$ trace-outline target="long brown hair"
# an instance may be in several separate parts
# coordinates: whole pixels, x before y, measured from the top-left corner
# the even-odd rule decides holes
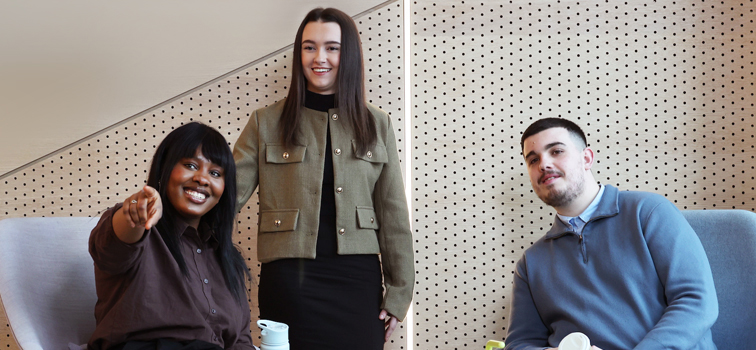
[[[366,105],[364,83],[364,68],[361,44],[358,30],[352,18],[343,12],[333,8],[316,8],[309,12],[304,19],[298,29],[294,43],[292,69],[292,78],[288,95],[285,101],[280,122],[284,144],[288,146],[297,145],[299,140],[299,128],[301,116],[300,112],[304,105],[307,82],[303,72],[301,51],[303,30],[309,22],[335,22],[340,26],[341,32],[340,59],[337,77],[335,103],[341,116],[347,119],[355,134],[358,147],[357,154],[363,154],[376,142],[377,138],[375,122]]]

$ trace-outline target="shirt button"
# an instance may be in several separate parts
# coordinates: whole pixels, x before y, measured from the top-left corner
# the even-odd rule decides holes
[[[204,281],[203,282],[206,284],[210,283],[208,282],[210,281],[206,278],[202,280]]]
[[[343,189],[342,187],[338,187],[336,190],[337,193],[340,193],[344,190]]]
[[[337,114],[333,114],[332,117],[333,120],[338,120],[338,118],[339,118]]]
[[[289,158],[289,154],[288,152],[284,152],[282,156],[284,158],[282,159],[287,159]]]
[[[211,313],[214,314],[216,313],[216,309],[211,309]]]
[[[338,148],[334,150],[334,152],[336,155],[340,155],[341,153],[341,149]]]
[[[345,233],[345,229],[343,228],[339,230],[339,234],[342,235],[346,234]]]
[[[198,248],[197,250],[196,248],[196,252],[199,254],[202,253],[202,249]]]
[[[374,219],[372,216],[370,219],[371,224],[372,223],[374,223]]]
[[[371,151],[367,151],[366,155],[367,155],[368,158],[372,158],[373,155]]]
[[[274,223],[275,226],[278,227],[281,225],[281,220],[275,220]]]

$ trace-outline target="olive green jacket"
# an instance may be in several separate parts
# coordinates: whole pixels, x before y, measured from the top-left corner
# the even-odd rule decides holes
[[[328,127],[330,129],[333,157],[337,247],[338,254],[381,254],[385,291],[382,308],[400,319],[404,318],[411,302],[415,275],[411,228],[393,128],[387,113],[371,105],[367,106],[375,119],[377,134],[377,144],[363,155],[357,155],[353,132],[346,119],[338,117],[338,109],[321,112],[306,108],[302,109],[300,142],[302,146],[284,147],[278,122],[284,105],[282,100],[268,107],[257,110],[253,113],[235,145],[233,153],[236,162],[238,191],[237,208],[241,210],[259,184],[258,258],[262,263],[284,258],[315,258]]]

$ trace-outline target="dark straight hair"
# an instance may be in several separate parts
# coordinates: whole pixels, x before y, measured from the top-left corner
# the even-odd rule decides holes
[[[232,153],[225,139],[219,132],[208,126],[197,122],[192,122],[171,131],[159,145],[153,158],[148,178],[147,185],[157,189],[161,197],[163,206],[163,214],[156,226],[161,236],[184,275],[188,275],[186,263],[180,249],[179,232],[176,232],[176,224],[179,214],[169,199],[167,188],[173,168],[181,159],[194,157],[199,147],[204,156],[224,170],[224,191],[218,203],[200,219],[201,224],[207,224],[211,229],[218,242],[216,256],[219,260],[227,287],[239,302],[246,294],[246,279],[250,277],[249,271],[241,254],[232,241],[236,211],[236,168]]]
[[[341,116],[347,119],[355,134],[358,147],[357,154],[364,154],[377,140],[375,120],[367,108],[365,94],[363,57],[359,33],[355,24],[351,17],[339,10],[332,8],[316,8],[308,13],[298,28],[294,44],[292,68],[292,77],[288,95],[285,101],[280,121],[284,145],[290,146],[299,144],[299,129],[301,116],[300,112],[304,105],[307,84],[302,65],[302,37],[305,26],[311,22],[335,22],[340,26],[341,34],[340,56],[337,77],[335,102]]]
[[[587,139],[582,129],[575,123],[569,120],[561,118],[555,118],[546,118],[540,119],[532,123],[522,134],[520,143],[521,147],[521,151],[524,150],[524,145],[525,139],[542,131],[553,128],[562,128],[566,129],[576,142],[576,145],[582,148],[587,147]]]

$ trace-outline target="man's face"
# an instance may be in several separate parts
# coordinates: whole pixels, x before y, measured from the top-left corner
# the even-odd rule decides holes
[[[593,154],[588,148],[583,148],[565,128],[556,127],[544,130],[527,138],[524,143],[523,152],[532,186],[538,197],[548,205],[557,208],[565,207],[582,194],[584,189],[586,174],[592,166]]]

